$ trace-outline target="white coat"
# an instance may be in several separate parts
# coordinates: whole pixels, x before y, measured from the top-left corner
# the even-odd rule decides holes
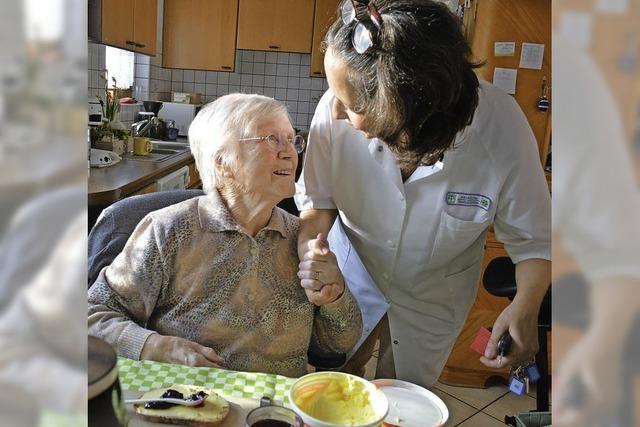
[[[437,379],[475,299],[488,227],[493,223],[497,240],[503,242],[514,263],[531,258],[551,259],[551,212],[549,192],[540,162],[535,138],[523,114],[512,97],[489,83],[481,82],[479,103],[472,124],[459,134],[454,146],[437,165],[420,167],[403,183],[400,170],[393,155],[381,140],[367,138],[348,123],[331,117],[332,92],[327,91],[319,103],[312,122],[303,172],[297,184],[296,201],[300,209],[338,209],[339,217],[330,234],[330,247],[335,253],[347,284],[361,306],[364,327],[358,347],[387,310],[397,378],[430,387]]]

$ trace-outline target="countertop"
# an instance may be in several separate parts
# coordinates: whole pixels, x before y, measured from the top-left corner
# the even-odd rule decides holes
[[[106,206],[129,195],[154,182],[159,178],[182,167],[194,161],[192,154],[189,150],[159,162],[129,160],[125,159],[112,166],[101,168],[90,168],[88,183],[88,206]]]

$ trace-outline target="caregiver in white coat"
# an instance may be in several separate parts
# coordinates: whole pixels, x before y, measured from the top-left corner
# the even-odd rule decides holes
[[[346,0],[341,7],[342,17],[328,30],[325,69],[330,88],[320,101],[312,121],[304,168],[297,186],[296,200],[302,219],[299,237],[300,278],[310,300],[320,306],[341,290],[342,284],[336,273],[336,263],[360,305],[364,323],[363,335],[344,370],[362,375],[378,338],[381,342],[376,377],[394,377],[431,387],[437,380],[474,301],[482,263],[486,233],[490,225],[516,265],[517,296],[495,321],[491,341],[481,361],[492,368],[528,362],[537,351],[537,313],[550,281],[550,198],[532,131],[514,99],[496,87],[477,80],[469,48],[453,15],[441,4],[426,0],[373,0],[366,6],[357,1]],[[501,361],[497,356],[497,340],[508,329],[514,340],[511,351]],[[332,227],[328,243],[324,238]]]

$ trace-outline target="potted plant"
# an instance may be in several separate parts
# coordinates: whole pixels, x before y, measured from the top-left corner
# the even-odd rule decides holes
[[[90,137],[95,148],[112,151],[121,156],[126,151],[129,133],[128,129],[118,120],[118,113],[120,109],[120,100],[118,96],[116,77],[112,77],[114,91],[109,91],[107,82],[105,85],[105,101],[99,96],[97,97],[101,106],[102,112],[102,123],[98,126],[91,129]],[[105,78],[108,83],[108,72],[106,72]]]

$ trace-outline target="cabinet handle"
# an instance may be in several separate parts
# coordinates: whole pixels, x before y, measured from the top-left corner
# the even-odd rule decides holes
[[[316,75],[323,75],[323,73],[319,71],[314,71],[313,74]]]
[[[233,69],[229,66],[221,66],[222,69],[226,70],[230,70]]]
[[[126,40],[126,44],[129,45],[136,46],[136,43],[135,42],[130,40]]]
[[[269,45],[268,47],[271,49],[279,49],[280,47],[276,45]]]
[[[144,48],[146,45],[141,43],[137,43],[137,42],[135,43],[136,47],[140,48]]]

